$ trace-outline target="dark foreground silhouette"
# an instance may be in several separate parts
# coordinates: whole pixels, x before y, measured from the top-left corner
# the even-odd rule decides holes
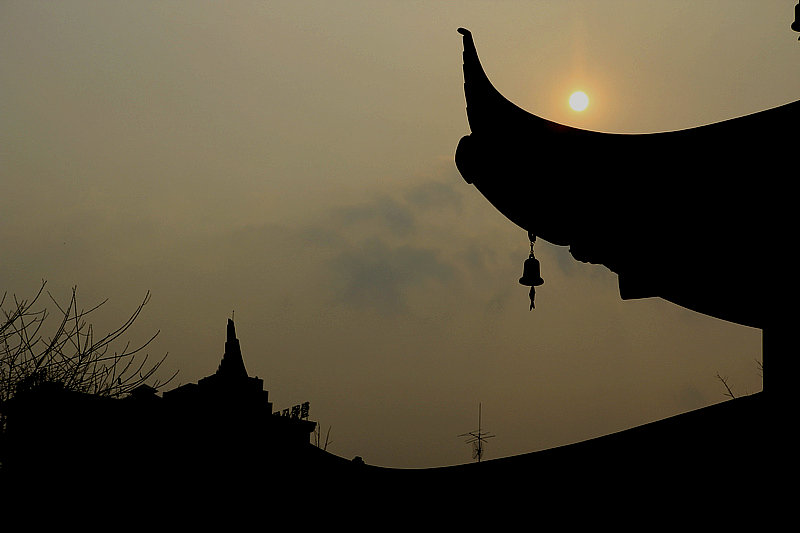
[[[793,401],[791,379],[797,368],[790,309],[797,300],[794,262],[790,255],[794,240],[796,196],[787,192],[796,172],[792,169],[797,150],[797,130],[800,125],[800,101],[734,119],[677,131],[643,134],[616,134],[585,130],[556,123],[522,110],[502,96],[493,86],[480,63],[472,34],[462,27],[464,87],[470,134],[460,139],[454,159],[462,176],[508,219],[526,231],[532,242],[537,237],[568,248],[576,260],[603,265],[617,274],[621,299],[659,297],[697,312],[764,331],[764,392],[781,396],[779,403]],[[522,284],[538,285],[539,263],[532,281],[523,276]],[[542,277],[546,278],[547,265],[542,265]]]
[[[20,512],[19,502],[69,506],[67,516],[98,516],[98,508],[115,520],[138,512],[158,523],[164,515],[202,517],[221,509],[231,524],[249,513],[268,514],[264,523],[325,528],[328,522],[310,512],[333,508],[353,522],[379,530],[410,519],[426,530],[432,516],[449,525],[488,516],[528,529],[573,530],[579,525],[624,525],[620,529],[654,529],[675,517],[683,530],[699,523],[756,520],[763,526],[794,504],[793,482],[796,462],[791,372],[776,372],[765,354],[764,369],[776,376],[775,392],[755,394],[596,439],[517,456],[443,468],[393,469],[335,456],[309,444],[313,421],[274,415],[261,380],[247,375],[231,321],[223,359],[215,375],[159,396],[145,388],[122,400],[88,397],[48,385],[26,397],[18,396],[9,414],[6,462],[0,472],[5,516]],[[729,121],[676,132],[644,135],[616,135],[575,129],[531,115],[510,103],[492,87],[478,60],[470,32],[463,30],[465,89],[471,134],[461,139],[456,155],[457,168],[506,216],[530,234],[569,247],[575,259],[603,264],[618,274],[622,298],[658,296],[703,313],[764,330],[765,347],[784,370],[796,360],[783,301],[794,302],[787,247],[794,198],[783,185],[795,151],[793,129],[800,111],[798,103]],[[538,267],[522,276],[532,287],[540,284]],[[25,514],[31,526],[44,516]]]
[[[611,134],[574,128],[533,115],[512,104],[495,89],[483,70],[470,32],[461,28],[464,44],[464,87],[471,134],[461,138],[456,153],[456,165],[467,182],[473,184],[500,212],[523,229],[554,244],[568,246],[572,256],[581,261],[602,264],[618,274],[622,299],[658,296],[697,311],[760,329],[769,321],[770,298],[785,285],[779,259],[793,223],[794,196],[787,196],[786,180],[793,179],[792,162],[797,151],[797,129],[800,124],[800,101],[743,117],[684,130],[646,134]]]
[[[406,518],[422,514],[459,522],[470,514],[469,498],[480,498],[481,505],[545,509],[549,512],[576,505],[585,510],[607,506],[636,505],[655,513],[681,514],[693,503],[746,500],[754,506],[772,490],[760,485],[764,465],[772,461],[774,428],[781,426],[765,415],[762,394],[744,397],[601,438],[518,456],[442,468],[397,469],[368,464],[369,460],[341,458],[309,444],[314,421],[274,413],[261,379],[247,375],[233,323],[229,321],[225,352],[217,372],[195,384],[186,384],[160,396],[145,388],[125,399],[111,399],[70,392],[53,384],[16,397],[8,416],[8,457],[0,478],[6,502],[42,502],[69,508],[89,506],[106,517],[120,512],[119,505],[148,505],[197,516],[206,504],[217,510],[270,503],[284,509],[313,506],[338,509],[361,519],[385,518],[399,512]]]

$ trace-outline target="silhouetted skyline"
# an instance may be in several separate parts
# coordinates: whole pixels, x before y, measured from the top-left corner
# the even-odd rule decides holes
[[[234,310],[249,374],[263,377],[277,406],[311,401],[316,422],[333,429],[331,453],[381,466],[422,467],[471,462],[470,451],[457,436],[474,425],[476,403],[482,402],[483,423],[495,434],[484,460],[547,448],[616,431],[725,400],[717,372],[740,394],[759,391],[760,331],[693,313],[661,300],[621,301],[615,276],[603,266],[578,263],[564,248],[537,240],[536,252],[546,284],[536,289],[536,310],[529,312],[528,290],[517,283],[529,250],[528,238],[462,180],[453,162],[456,142],[469,132],[464,105],[460,26],[480,36],[480,55],[491,79],[514,104],[551,120],[588,129],[623,133],[665,131],[729,119],[797,100],[799,42],[790,28],[795,3],[775,0],[740,4],[717,0],[698,5],[610,0],[562,3],[494,2],[417,5],[393,2],[210,4],[4,3],[0,10],[0,214],[0,290],[26,297],[37,290],[43,277],[55,297],[65,297],[76,284],[86,306],[109,297],[95,328],[116,326],[150,289],[152,298],[137,322],[133,337],[162,330],[150,352],[169,355],[163,372],[181,371],[174,385],[196,382],[217,365],[223,352],[218,326]],[[592,103],[578,115],[566,103],[573,90],[585,90]],[[752,261],[751,243],[742,242],[742,256]]]

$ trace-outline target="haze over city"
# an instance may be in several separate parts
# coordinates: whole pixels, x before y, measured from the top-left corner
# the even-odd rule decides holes
[[[121,325],[150,290],[151,298],[131,332],[134,343],[161,331],[148,350],[154,358],[169,352],[163,373],[180,372],[168,388],[213,374],[223,353],[226,319],[234,317],[248,374],[263,378],[276,409],[310,401],[310,418],[331,431],[330,453],[382,466],[420,468],[469,462],[471,450],[458,435],[476,429],[480,401],[483,426],[497,436],[488,443],[484,458],[491,459],[578,442],[726,400],[719,373],[738,396],[760,391],[761,332],[696,313],[659,299],[621,301],[615,275],[603,266],[579,263],[564,248],[539,240],[535,246],[545,284],[537,289],[535,310],[529,311],[528,290],[517,282],[529,250],[527,235],[493,208],[457,171],[452,158],[459,138],[469,132],[464,104],[460,27],[470,28],[489,79],[516,105],[551,120],[597,131],[639,133],[689,128],[767,109],[798,99],[800,46],[792,29],[794,3],[783,0],[680,2],[631,1],[507,2],[83,2],[70,0],[56,3],[6,2],[0,8],[0,245],[0,291],[31,298],[44,278],[53,297],[66,302],[74,285],[83,307],[110,299],[92,318],[98,332]],[[747,276],[748,262],[760,261],[741,243],[742,284],[731,291],[756,290]],[[580,112],[569,104],[576,90],[586,93],[589,104]],[[536,199],[560,203],[570,217],[570,198]],[[675,268],[690,268],[690,258],[675,257]],[[535,176],[539,179],[569,179],[569,161],[562,176]]]

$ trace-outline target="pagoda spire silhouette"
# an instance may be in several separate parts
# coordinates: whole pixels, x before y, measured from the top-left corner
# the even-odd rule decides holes
[[[249,376],[245,366],[239,340],[236,336],[235,325],[233,319],[228,319],[225,349],[216,372],[199,380],[196,385],[199,389],[198,394],[208,400],[227,405],[237,404],[242,408],[265,408],[271,414],[272,405],[268,400],[268,392],[263,387],[263,378]],[[186,392],[196,386],[188,384],[165,394],[172,395],[176,392]]]
[[[227,325],[227,335],[225,343],[225,350],[216,374],[223,378],[240,379],[247,378],[248,376],[243,360],[239,341],[236,337],[234,321],[228,318]]]

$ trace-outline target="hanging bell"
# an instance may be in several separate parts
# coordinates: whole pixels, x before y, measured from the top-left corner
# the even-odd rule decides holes
[[[540,263],[534,256],[534,245],[536,237],[530,230],[528,233],[530,244],[530,254],[524,263],[523,274],[519,281],[520,284],[530,286],[529,296],[530,300],[530,310],[534,310],[535,287],[543,284],[544,282],[540,275]]]
[[[545,282],[540,275],[540,262],[533,256],[532,252],[528,259],[526,259],[524,263],[523,274],[519,281],[520,284],[533,287],[541,285]]]

